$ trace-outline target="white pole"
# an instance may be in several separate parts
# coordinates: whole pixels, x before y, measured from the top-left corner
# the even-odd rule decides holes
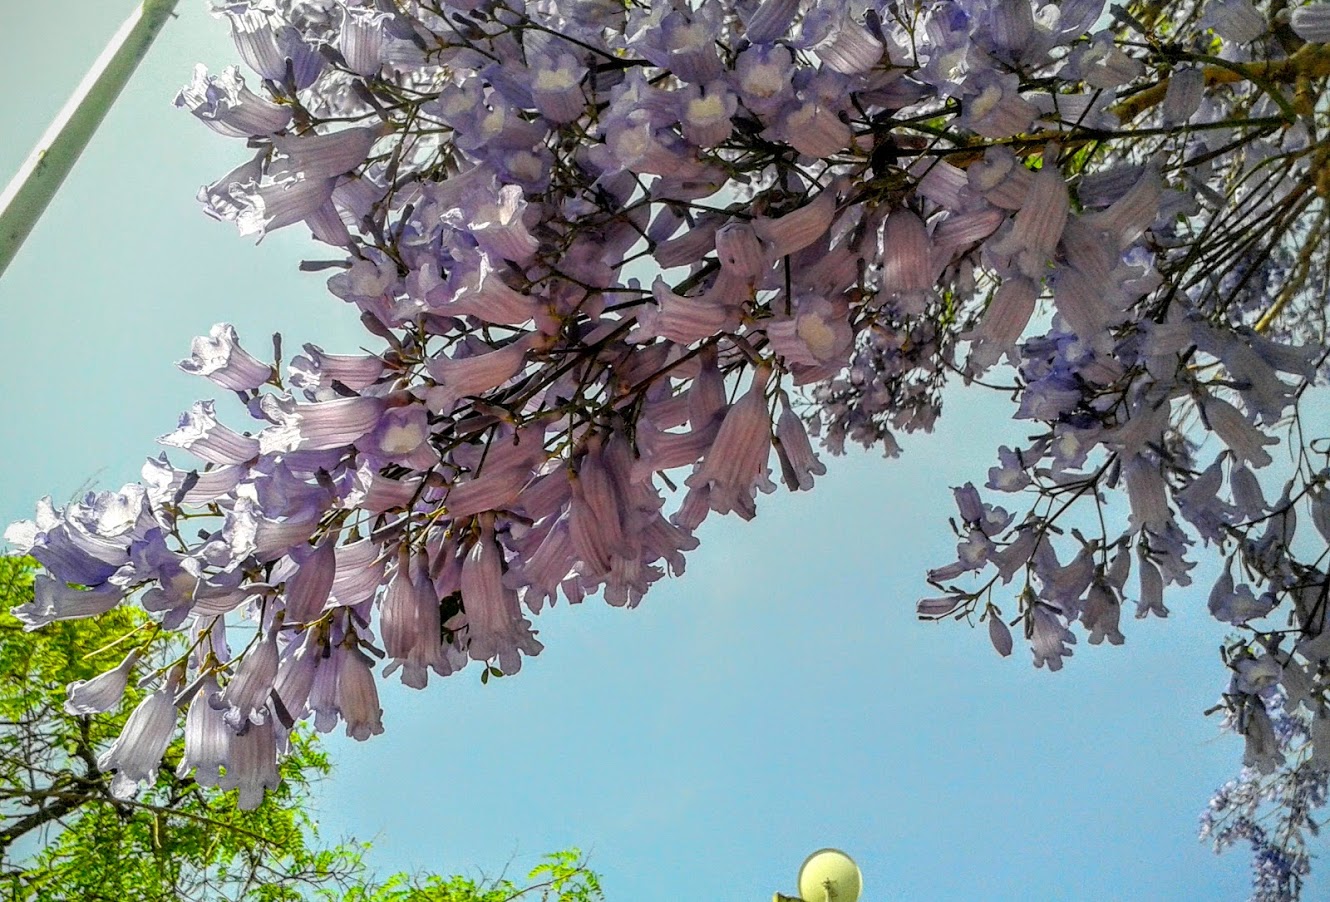
[[[143,0],[141,6],[126,20],[42,137],[14,178],[0,195],[0,272],[1,276],[69,172],[177,4],[178,0]]]

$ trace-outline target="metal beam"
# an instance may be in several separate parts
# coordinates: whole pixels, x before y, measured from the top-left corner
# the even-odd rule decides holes
[[[2,275],[84,149],[176,6],[179,0],[144,0],[139,8],[126,20],[52,123],[16,175],[0,195],[0,271]]]

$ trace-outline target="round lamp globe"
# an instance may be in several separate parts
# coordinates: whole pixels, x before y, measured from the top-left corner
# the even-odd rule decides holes
[[[841,850],[827,848],[815,852],[806,859],[799,871],[798,884],[800,897],[806,902],[858,902],[862,889],[862,876],[857,864]]]

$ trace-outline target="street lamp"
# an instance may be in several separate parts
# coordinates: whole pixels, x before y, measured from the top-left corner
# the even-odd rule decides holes
[[[858,902],[862,889],[862,875],[856,863],[846,854],[840,850],[827,848],[815,852],[806,859],[800,869],[798,877],[799,897],[790,897],[776,892],[772,902]]]

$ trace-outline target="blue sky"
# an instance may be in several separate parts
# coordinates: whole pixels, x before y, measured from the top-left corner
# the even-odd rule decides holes
[[[386,734],[361,744],[335,733],[327,741],[337,769],[313,800],[326,833],[374,840],[371,862],[382,868],[474,873],[525,872],[543,852],[576,844],[590,852],[612,901],[763,900],[794,889],[796,867],[822,845],[845,848],[865,872],[865,900],[1177,900],[1246,898],[1246,857],[1216,858],[1195,839],[1196,818],[1213,788],[1233,773],[1241,745],[1203,715],[1224,683],[1203,593],[1171,599],[1172,620],[1125,623],[1123,649],[1080,647],[1062,674],[1033,670],[1025,647],[1005,661],[991,652],[984,631],[914,620],[925,569],[952,559],[950,485],[983,477],[999,443],[1025,435],[992,396],[956,394],[936,435],[905,443],[899,461],[861,454],[835,460],[813,493],[765,497],[755,522],[712,518],[683,578],[660,584],[637,611],[561,604],[536,622],[547,650],[515,676],[480,686],[477,670],[437,682],[423,693],[395,688],[384,694]],[[39,495],[68,499],[85,484],[111,488],[131,479],[180,411],[210,388],[173,368],[193,336],[226,319],[260,352],[272,331],[283,331],[288,350],[312,340],[331,351],[352,351],[363,342],[355,319],[298,260],[324,255],[293,227],[254,245],[200,212],[194,192],[242,160],[244,145],[215,136],[169,103],[197,60],[217,69],[236,60],[223,24],[205,15],[202,0],[182,0],[181,8],[22,252],[0,282],[0,440],[5,466],[0,521],[28,516]],[[0,0],[1,178],[7,180],[133,3],[128,0]],[[1306,898],[1330,897],[1324,873]]]

